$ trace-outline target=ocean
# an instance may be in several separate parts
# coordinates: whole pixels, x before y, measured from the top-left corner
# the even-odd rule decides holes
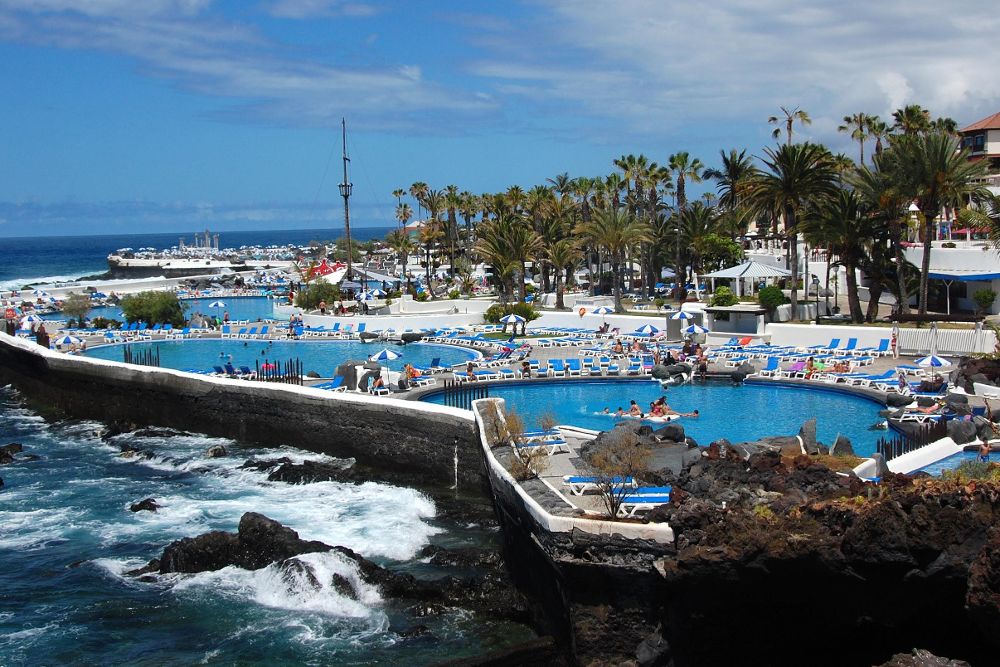
[[[163,233],[159,234],[109,235],[64,237],[28,237],[0,238],[0,246],[4,259],[0,264],[0,291],[19,289],[28,284],[66,281],[107,271],[107,255],[120,248],[152,247],[162,249],[176,245],[182,235],[187,243],[193,243],[193,234]],[[313,240],[331,240],[343,236],[343,228],[330,229],[233,231],[220,233],[220,247],[239,247],[244,245],[293,244],[305,244]],[[352,240],[361,241],[384,238],[394,227],[361,227],[352,229]]]
[[[331,553],[302,556],[317,578],[291,577],[272,566],[254,572],[231,567],[214,572],[163,575],[140,581],[123,573],[157,557],[171,541],[215,530],[235,531],[243,512],[262,513],[298,531],[302,538],[345,546],[385,566],[428,578],[443,575],[420,557],[425,546],[497,548],[496,530],[441,521],[434,502],[416,490],[382,484],[325,482],[297,485],[267,481],[267,473],[239,469],[245,459],[286,456],[296,462],[324,457],[290,447],[267,450],[195,434],[144,436],[126,434],[102,441],[99,423],[84,421],[48,422],[21,404],[14,390],[0,388],[0,444],[17,442],[38,459],[0,466],[4,484],[0,492],[0,664],[6,667],[50,664],[109,665],[429,665],[490,650],[531,638],[524,627],[450,608],[430,615],[383,598],[379,590],[361,581],[354,563]],[[129,505],[152,496],[162,507],[156,512],[130,512]],[[153,452],[152,458],[121,458],[120,447],[127,444]],[[355,582],[356,596],[344,596],[333,584],[334,574]],[[230,451],[224,458],[206,458],[204,450],[220,443]],[[427,627],[418,637],[406,633],[415,626]]]

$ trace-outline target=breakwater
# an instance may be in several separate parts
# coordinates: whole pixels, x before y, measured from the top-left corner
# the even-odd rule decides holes
[[[269,446],[287,445],[340,458],[354,458],[361,470],[376,479],[406,484],[425,490],[435,490],[458,483],[463,490],[476,492],[485,488],[481,454],[471,413],[442,406],[363,395],[337,394],[301,387],[249,382],[195,375],[168,369],[135,366],[66,355],[41,348],[33,342],[0,334],[0,382],[13,385],[42,413],[138,425],[158,425]]]

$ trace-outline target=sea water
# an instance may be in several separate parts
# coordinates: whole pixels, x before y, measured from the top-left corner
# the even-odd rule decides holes
[[[13,390],[0,388],[0,444],[18,442],[40,459],[0,467],[5,484],[0,498],[0,665],[80,664],[169,665],[431,664],[526,639],[526,631],[456,610],[417,620],[387,603],[378,589],[362,582],[353,563],[335,554],[311,554],[300,558],[309,563],[321,584],[320,589],[281,575],[274,566],[251,572],[231,567],[216,572],[159,576],[147,584],[123,574],[158,556],[169,542],[213,530],[235,531],[243,512],[260,512],[296,530],[302,538],[345,546],[388,566],[412,569],[422,548],[431,543],[466,546],[476,539],[492,545],[493,535],[471,528],[456,537],[435,519],[435,503],[414,489],[372,483],[350,484],[331,482],[297,485],[266,481],[266,473],[238,469],[247,458],[286,456],[296,461],[324,458],[292,447],[265,450],[198,435],[140,437],[126,434],[102,442],[99,423],[83,421],[48,422],[19,404]],[[355,583],[358,600],[340,595],[330,583],[335,572]],[[128,443],[156,453],[152,459],[122,459],[119,446]],[[156,512],[129,512],[129,505],[150,496],[163,506]],[[399,632],[418,623],[428,626],[429,634],[406,640]],[[203,452],[215,443],[225,445],[230,455],[209,460]]]
[[[3,248],[4,261],[0,263],[0,291],[19,289],[27,284],[40,284],[72,280],[86,276],[104,273],[108,270],[107,257],[111,252],[124,247],[151,247],[163,249],[176,245],[181,235],[191,241],[191,234],[167,233],[163,234],[131,234],[69,237],[29,237],[3,238],[0,242]],[[234,231],[220,233],[220,246],[225,248],[260,245],[306,244],[313,240],[331,240],[344,235],[342,229]],[[359,241],[383,238],[392,228],[376,227],[352,228],[352,240]]]

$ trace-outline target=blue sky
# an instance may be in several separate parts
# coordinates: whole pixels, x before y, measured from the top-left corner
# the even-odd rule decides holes
[[[528,0],[517,2],[272,0],[0,0],[0,128],[0,236],[234,229],[328,227],[341,224],[342,206],[337,196],[340,117],[347,116],[353,168],[352,222],[367,226],[393,225],[393,189],[422,179],[436,189],[452,183],[476,193],[537,184],[558,173],[594,176],[611,172],[614,157],[640,152],[659,162],[682,149],[714,166],[720,149],[739,147],[758,154],[771,140],[766,119],[782,105],[806,108],[815,121],[798,135],[855,155],[857,148],[835,130],[843,115],[860,111],[886,116],[905,103],[919,103],[964,125],[1000,109],[1000,50],[994,47],[1000,16],[986,0],[813,3],[800,0],[716,0],[710,4],[656,0]]]

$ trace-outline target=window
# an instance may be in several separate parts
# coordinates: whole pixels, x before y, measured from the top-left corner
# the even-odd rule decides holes
[[[973,136],[973,151],[980,151],[984,150],[985,144],[985,133],[980,133]]]

